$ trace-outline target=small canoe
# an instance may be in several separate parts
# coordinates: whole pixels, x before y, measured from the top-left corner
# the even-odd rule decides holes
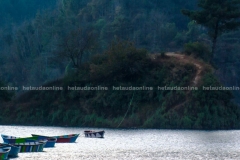
[[[45,145],[46,145],[47,141],[48,140],[43,140],[45,141],[28,142],[22,143],[14,143],[10,145],[13,145],[19,147],[20,147],[20,152],[42,152]]]
[[[4,148],[0,148],[0,160],[7,160],[8,159],[8,155],[11,149],[10,147],[2,147]]]
[[[104,138],[104,135],[105,131],[93,131],[88,130],[84,131],[85,138],[86,137],[93,138]]]
[[[32,142],[44,140],[47,140],[47,142],[45,146],[43,147],[54,147],[57,139],[53,137],[45,138],[36,136],[28,137],[23,137],[25,138],[10,136],[1,134],[3,135],[1,135],[2,137],[4,142],[7,143],[19,143]]]
[[[11,149],[8,155],[10,157],[18,157],[18,153],[20,152],[20,147],[15,146],[10,144],[0,143],[0,148],[3,148],[10,147]]]
[[[9,143],[7,144],[12,143],[23,143],[35,140],[33,137],[24,137],[26,138],[17,137],[13,136],[5,135],[2,134],[1,136],[4,142],[5,143]]]
[[[46,138],[53,137],[57,139],[56,143],[74,143],[78,137],[80,135],[78,134],[71,134],[67,135],[55,136],[46,136],[40,135],[32,134],[32,136],[38,136],[44,138]]]
[[[45,148],[54,147],[57,140],[57,138],[53,137],[46,137],[36,136],[32,136],[38,140],[42,140],[47,139],[47,142],[45,146],[43,147]]]

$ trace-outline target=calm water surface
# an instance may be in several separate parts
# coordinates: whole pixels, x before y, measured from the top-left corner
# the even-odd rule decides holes
[[[31,136],[32,133],[36,134],[51,135],[58,135],[76,133],[80,133],[80,137],[77,139],[76,143],[56,144],[55,148],[44,148],[44,152],[32,153],[20,153],[18,158],[14,158],[14,160],[82,160],[80,159],[88,160],[113,160],[117,159],[122,160],[186,160],[193,160],[200,159],[204,160],[209,159],[220,159],[227,160],[229,159],[240,160],[240,131],[236,130],[228,131],[200,131],[178,130],[131,130],[105,129],[105,139],[85,138],[82,131],[93,128],[75,128],[53,127],[40,127],[18,126],[0,126],[0,133],[9,135],[25,137],[26,136]],[[95,130],[104,130],[102,129],[92,129]],[[1,138],[0,142],[3,142]]]

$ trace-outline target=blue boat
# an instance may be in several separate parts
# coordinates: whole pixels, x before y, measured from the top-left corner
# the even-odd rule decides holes
[[[38,136],[34,136],[33,135],[34,139],[41,140],[47,139],[47,142],[45,146],[43,147],[45,148],[49,148],[54,147],[57,140],[57,138],[53,137],[44,137]]]
[[[18,147],[20,147],[20,152],[42,152],[44,147],[46,144],[47,140],[43,141],[31,142],[19,143],[10,144]]]
[[[2,147],[4,148],[0,148],[0,160],[7,160],[8,159],[8,155],[11,149],[10,147]]]
[[[56,144],[57,143],[74,143],[78,137],[80,135],[78,134],[71,134],[67,135],[55,136],[48,136],[40,135],[32,134],[32,136],[38,136],[44,138],[51,138],[52,137],[57,138]]]
[[[10,144],[0,143],[0,148],[3,148],[10,147],[11,149],[8,155],[10,157],[18,157],[18,153],[20,152],[20,147],[15,146]]]
[[[1,135],[2,137],[4,142],[7,143],[20,143],[31,142],[35,142],[43,140],[47,140],[47,142],[45,146],[44,145],[45,149],[47,147],[54,147],[57,140],[56,138],[52,137],[47,137],[49,138],[37,136],[27,137],[23,137],[25,138],[10,136],[1,134],[3,135]]]

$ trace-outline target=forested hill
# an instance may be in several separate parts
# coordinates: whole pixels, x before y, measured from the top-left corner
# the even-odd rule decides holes
[[[23,94],[13,101],[5,104],[0,115],[2,124],[45,125],[75,126],[88,127],[132,128],[132,127],[143,128],[195,129],[236,129],[240,127],[240,111],[238,107],[231,102],[232,96],[231,92],[224,90],[217,90],[210,91],[203,88],[207,86],[220,87],[222,86],[212,74],[212,67],[201,61],[185,55],[175,54],[172,53],[148,55],[146,51],[137,49],[131,44],[124,42],[120,42],[112,46],[108,51],[103,54],[97,54],[92,57],[91,60],[80,67],[80,72],[70,74],[63,79],[46,84],[40,88],[31,90],[31,88],[24,88],[30,91]]]
[[[216,47],[210,33],[209,26],[199,25],[196,20],[191,20],[192,16],[188,10],[199,10],[197,3],[202,1],[176,0],[49,0],[1,0],[0,5],[0,33],[0,85],[19,88],[15,91],[14,101],[4,105],[5,109],[1,116],[2,123],[10,123],[11,119],[5,119],[5,115],[10,115],[10,111],[7,106],[14,110],[14,115],[18,115],[17,122],[24,123],[31,120],[35,124],[62,124],[69,120],[65,117],[75,117],[69,125],[78,125],[83,124],[96,126],[100,125],[113,126],[123,118],[132,93],[102,93],[89,92],[83,93],[65,91],[53,93],[49,92],[28,92],[21,90],[25,87],[35,87],[50,84],[54,85],[59,84],[65,86],[76,83],[76,85],[106,85],[110,86],[154,84],[169,85],[190,85],[190,81],[193,76],[194,67],[187,65],[182,66],[178,61],[169,61],[163,58],[165,52],[181,52],[193,57],[205,63],[214,65],[214,72],[205,72],[201,83],[216,86],[239,86],[240,70],[239,62],[240,58],[240,30],[231,30],[218,36]],[[168,128],[177,128],[175,127],[204,129],[219,128],[237,128],[239,116],[238,110],[231,100],[240,104],[239,91],[225,92],[220,91],[207,93],[197,92],[145,92],[135,96],[135,105],[128,116],[135,123],[122,125],[128,127],[133,125],[149,127],[164,126]],[[163,56],[162,65],[158,66],[142,55],[159,53]],[[1,100],[9,100],[13,93],[1,91]],[[115,56],[113,48],[117,49],[123,56]],[[180,110],[172,110],[173,105],[180,105]],[[139,57],[128,53],[132,51],[139,53]],[[43,117],[49,113],[54,114],[48,117],[45,122]],[[144,72],[153,77],[148,79],[144,76]],[[213,10],[216,5],[208,1]],[[71,109],[64,115],[67,106]],[[164,124],[160,124],[161,118],[165,119]],[[40,117],[38,121],[34,121],[34,117]],[[210,52],[214,45],[215,53]],[[159,104],[165,107],[156,109]],[[128,77],[135,79],[127,81]],[[90,108],[96,105],[100,108]],[[114,68],[108,70],[104,67]],[[147,112],[148,107],[152,112]],[[205,21],[204,24],[212,24]],[[109,113],[103,113],[109,109]],[[124,47],[130,49],[125,51]],[[132,62],[131,58],[137,60]],[[130,74],[128,68],[132,69]],[[133,78],[135,75],[139,80]],[[105,67],[104,63],[109,63]],[[118,77],[116,72],[120,72]],[[136,109],[140,103],[140,108]],[[118,105],[118,109],[113,107]],[[58,119],[60,115],[63,119]]]
[[[150,0],[120,0],[59,0],[53,6],[54,1],[20,0],[12,1],[4,0],[0,2],[0,7],[5,9],[1,10],[5,16],[1,19],[4,23],[0,30],[1,62],[0,67],[2,71],[1,74],[2,80],[15,86],[30,85],[40,85],[46,82],[63,76],[65,69],[69,62],[69,57],[63,56],[60,53],[65,50],[66,42],[69,41],[69,37],[74,36],[73,39],[81,38],[83,41],[90,32],[94,39],[90,43],[92,50],[82,58],[86,61],[88,55],[103,52],[114,39],[122,39],[131,41],[135,43],[137,47],[145,48],[151,52],[178,50],[182,48],[183,44],[191,40],[193,41],[198,38],[191,35],[196,34],[201,30],[192,24],[188,25],[189,20],[180,13],[180,8],[194,8],[194,3],[186,0],[181,2],[173,0],[160,1]],[[54,10],[44,9],[44,5],[48,8],[55,6]],[[35,14],[35,18],[28,21],[27,20]],[[72,46],[77,44],[68,44]]]

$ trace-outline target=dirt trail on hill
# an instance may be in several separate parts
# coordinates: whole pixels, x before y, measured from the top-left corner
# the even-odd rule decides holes
[[[189,87],[197,87],[199,84],[202,77],[202,74],[204,70],[205,70],[207,66],[210,67],[207,64],[190,56],[173,52],[169,52],[165,53],[165,56],[170,57],[178,59],[176,60],[183,64],[191,64],[195,66],[197,71],[193,79],[192,80],[191,85],[190,83]],[[178,109],[188,102],[189,100],[188,96],[191,92],[191,90],[188,90],[186,93],[186,99],[185,101],[181,103],[171,107],[171,109]],[[159,54],[151,54],[150,56],[153,61],[161,61],[162,58],[158,58],[162,56]]]
[[[192,64],[196,67],[197,71],[195,76],[192,81],[192,83],[190,87],[193,87],[198,85],[201,79],[201,73],[202,73],[204,69],[204,65],[203,62],[199,61],[200,60],[195,59],[192,57],[182,54],[180,54],[172,52],[169,52],[165,53],[165,56],[176,58],[180,63],[187,64]],[[161,56],[160,54],[151,54],[150,56],[152,60],[156,61],[159,59],[157,58]]]
[[[201,79],[201,74],[203,71],[203,67],[204,69],[202,62],[198,61],[198,60],[186,55],[173,53],[174,52],[169,52],[165,54],[168,56],[174,57],[178,58],[179,61],[188,64],[186,63],[192,64],[196,67],[197,71],[195,77],[194,77],[192,82],[192,86],[197,86],[199,83]]]

